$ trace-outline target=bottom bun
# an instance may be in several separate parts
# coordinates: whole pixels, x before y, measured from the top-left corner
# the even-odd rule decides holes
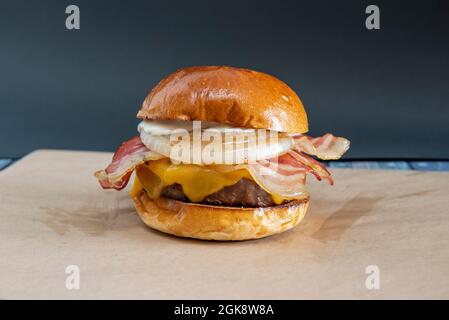
[[[162,197],[155,200],[149,198],[144,190],[133,197],[136,209],[143,222],[150,227],[176,236],[208,240],[230,241],[262,238],[285,231],[297,225],[304,217],[308,207],[309,199],[292,201],[284,205],[260,208],[223,207],[182,202]]]

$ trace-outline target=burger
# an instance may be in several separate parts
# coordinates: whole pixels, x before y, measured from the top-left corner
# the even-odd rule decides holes
[[[134,171],[134,180],[129,192],[138,214],[144,223],[154,229],[180,237],[223,241],[256,239],[283,232],[297,225],[304,218],[310,199],[305,184],[309,173],[319,180],[326,179],[332,186],[333,180],[328,170],[317,159],[339,159],[349,148],[349,140],[328,133],[320,137],[308,137],[308,122],[306,112],[300,99],[288,85],[271,75],[246,69],[223,66],[201,66],[181,69],[162,80],[154,87],[145,99],[136,117],[141,120],[138,126],[138,135],[123,143],[115,153],[110,164],[103,170],[98,171],[94,174],[103,188],[120,190],[125,189]]]

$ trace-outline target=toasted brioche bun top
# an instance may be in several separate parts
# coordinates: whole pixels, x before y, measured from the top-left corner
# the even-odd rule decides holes
[[[161,81],[148,95],[144,101],[141,110],[137,113],[138,118],[148,120],[181,120],[190,121],[195,120],[216,122],[229,124],[235,127],[258,128],[286,132],[304,133],[308,131],[308,125],[307,116],[302,103],[297,95],[288,85],[276,78],[267,74],[250,70],[223,66],[202,66],[181,69],[173,73]]]

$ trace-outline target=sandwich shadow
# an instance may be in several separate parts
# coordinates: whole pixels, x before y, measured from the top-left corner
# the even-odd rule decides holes
[[[331,213],[329,217],[321,224],[320,228],[311,235],[311,237],[322,242],[326,243],[330,241],[338,241],[345,232],[359,219],[370,212],[375,207],[378,202],[382,200],[385,196],[370,197],[358,194],[353,198],[345,203],[341,208]]]
[[[132,223],[135,219],[128,219],[134,216],[135,211],[133,207],[103,209],[96,207],[82,206],[81,208],[74,210],[59,208],[42,207],[40,208],[45,214],[38,220],[56,233],[62,236],[64,235],[72,229],[77,230],[88,236],[102,236],[106,231],[116,229],[119,227],[132,227]],[[118,222],[119,217],[122,219],[120,225]],[[123,226],[123,217],[126,217]]]

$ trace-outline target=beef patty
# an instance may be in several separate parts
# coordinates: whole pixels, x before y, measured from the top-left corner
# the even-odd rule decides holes
[[[276,205],[271,196],[271,195],[261,188],[254,182],[243,177],[240,181],[233,185],[225,187],[219,191],[209,195],[200,203],[204,204],[224,206],[247,207],[267,207]],[[161,193],[161,196],[185,202],[191,202],[184,193],[180,184],[174,184],[164,188]]]

